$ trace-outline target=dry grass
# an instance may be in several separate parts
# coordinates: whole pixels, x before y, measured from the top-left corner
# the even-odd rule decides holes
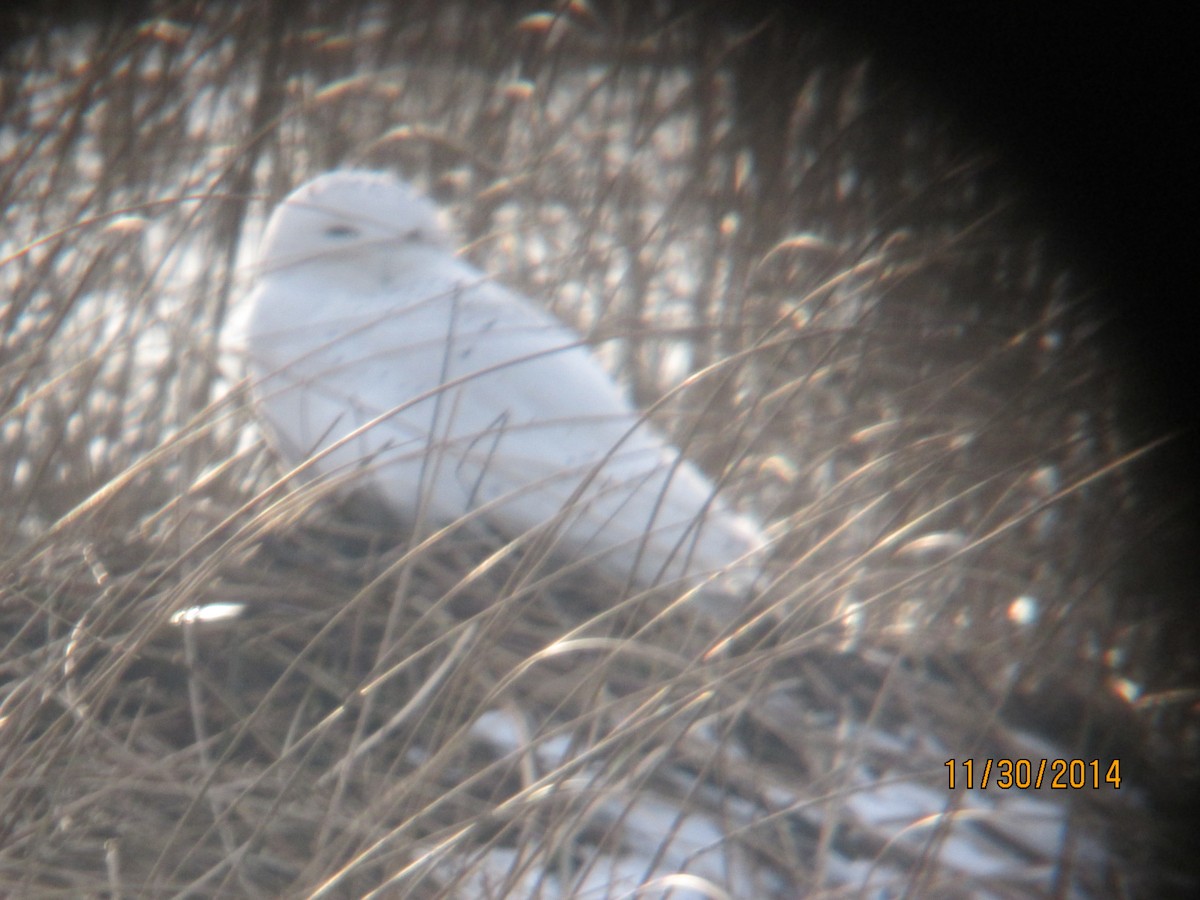
[[[1171,681],[1183,638],[1128,598],[1156,590],[1146,543],[1173,539],[1173,511],[1149,507],[1141,484],[1155,445],[1130,442],[1121,428],[1125,386],[1108,365],[1082,280],[1029,223],[1003,170],[865,61],[828,54],[816,33],[807,59],[773,58],[753,38],[695,23],[575,11],[553,20],[435,3],[379,8],[363,3],[297,21],[282,3],[193,11],[164,5],[155,19],[40,29],[12,48],[5,90],[0,411],[0,893],[12,896],[518,896],[585,885],[616,851],[637,849],[636,803],[652,800],[725,824],[724,871],[759,896],[838,893],[832,873],[848,859],[865,863],[845,894],[873,873],[894,872],[915,896],[1135,893],[1174,885],[1168,840],[1147,824],[1167,785],[1196,784],[1186,714],[1195,683]],[[220,341],[246,292],[248,256],[270,204],[308,175],[342,163],[397,169],[453,205],[473,259],[585,330],[637,397],[741,505],[775,526],[774,584],[748,610],[774,616],[743,630],[734,610],[722,634],[662,593],[635,597],[585,571],[538,566],[517,547],[454,528],[428,538],[344,507],[333,490],[291,483],[261,442]],[[954,815],[905,842],[855,825],[846,810],[864,775],[942,785],[944,757],[1032,756],[1035,733],[1065,756],[1123,758],[1128,790],[1060,796],[1076,838],[1038,858],[1013,844],[1014,871],[1046,867],[1036,885],[1006,873],[970,879],[935,863]],[[181,610],[242,603],[243,615],[216,622],[180,620]],[[1138,837],[1095,857],[1113,823]],[[1013,621],[1017,599],[1036,600],[1036,625]],[[770,98],[791,88],[781,120]],[[1117,689],[1140,684],[1137,704]]]

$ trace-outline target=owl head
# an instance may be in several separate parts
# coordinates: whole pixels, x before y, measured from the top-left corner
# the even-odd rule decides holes
[[[264,274],[316,261],[328,264],[355,266],[384,255],[388,257],[423,248],[453,253],[452,238],[440,221],[437,207],[402,181],[388,173],[345,169],[324,174],[292,193],[276,208],[269,221],[260,250],[260,263]]]

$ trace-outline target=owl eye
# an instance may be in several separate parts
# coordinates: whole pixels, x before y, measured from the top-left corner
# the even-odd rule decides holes
[[[336,238],[358,237],[359,231],[351,226],[339,224],[328,227],[325,231],[325,236]]]

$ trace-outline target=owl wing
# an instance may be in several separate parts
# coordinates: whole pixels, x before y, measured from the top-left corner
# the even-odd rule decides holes
[[[730,512],[715,496],[712,483],[680,455],[634,407],[577,334],[536,305],[492,281],[459,281],[454,338],[445,342],[457,355],[451,368],[461,381],[454,389],[455,433],[463,438],[462,473],[476,480],[477,501],[493,502],[510,531],[526,530],[558,516],[566,543],[574,552],[604,552],[621,569],[637,568],[641,579],[720,569],[761,546],[763,537],[753,525]]]

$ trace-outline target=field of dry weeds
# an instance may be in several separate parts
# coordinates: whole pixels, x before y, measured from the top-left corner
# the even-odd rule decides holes
[[[992,151],[967,139],[915,91],[813,30],[798,49],[771,32],[572,3],[542,13],[498,4],[350,2],[329,11],[280,3],[153,5],[150,13],[38,26],[6,50],[0,172],[0,511],[0,893],[9,896],[861,896],[1130,896],[1178,888],[1169,801],[1195,780],[1194,694],[1172,679],[1187,649],[1156,609],[1156,548],[1173,547],[1176,511],[1149,502],[1142,486],[1167,435],[1133,434],[1123,425],[1132,390],[1110,360],[1088,277],[1030,217],[1019,182]],[[585,571],[535,565],[491,536],[454,530],[423,536],[350,507],[341,494],[296,482],[265,445],[247,403],[237,337],[257,239],[272,205],[308,176],[344,165],[403,173],[452,210],[470,259],[579,327],[627,389],[728,493],[772,529],[772,584],[719,630],[660,593],[632,594]],[[1123,762],[1121,789],[1021,792],[948,790],[946,760],[1043,757]]]

